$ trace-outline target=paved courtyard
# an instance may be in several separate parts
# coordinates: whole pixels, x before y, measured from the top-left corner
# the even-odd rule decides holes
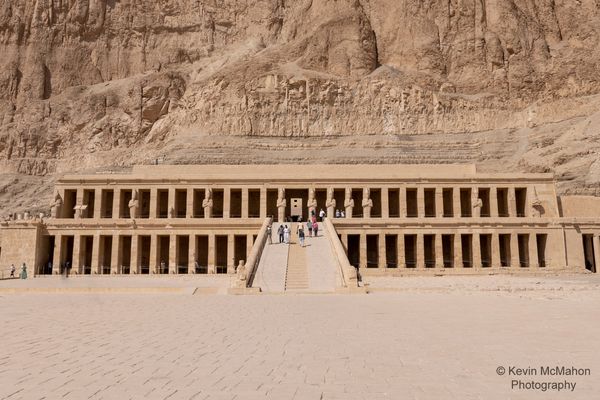
[[[227,296],[223,295],[155,294],[0,294],[1,314],[0,399],[380,399],[593,399],[600,393],[600,322],[600,294],[594,285],[561,290],[555,287],[538,291],[455,291],[435,290],[380,292],[368,295],[295,295]],[[576,390],[559,393],[511,389],[511,378],[527,381],[576,381]],[[539,376],[540,365],[590,368],[592,376],[566,377]],[[539,368],[537,377],[497,375],[497,367]]]

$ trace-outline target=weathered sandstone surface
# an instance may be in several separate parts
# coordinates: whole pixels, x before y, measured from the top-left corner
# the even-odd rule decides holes
[[[220,0],[4,0],[0,6],[0,212],[48,209],[53,179],[62,172],[123,167],[158,159],[173,163],[366,162],[477,163],[481,169],[497,171],[555,172],[562,193],[600,194],[600,0],[591,0]]]

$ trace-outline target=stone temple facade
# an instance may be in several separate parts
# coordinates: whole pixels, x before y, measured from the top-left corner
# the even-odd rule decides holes
[[[267,225],[285,221],[306,220],[313,212],[318,216],[323,209],[327,216],[324,223],[335,260],[346,282],[352,284],[358,266],[359,275],[409,275],[557,272],[596,272],[600,264],[600,198],[581,196],[557,196],[552,174],[500,174],[478,173],[474,165],[238,165],[191,166],[143,165],[126,172],[63,176],[57,183],[49,215],[17,215],[3,221],[0,227],[0,266],[27,264],[33,275],[59,274],[67,266],[72,274],[225,274],[238,272],[242,286],[250,285],[265,246]]]

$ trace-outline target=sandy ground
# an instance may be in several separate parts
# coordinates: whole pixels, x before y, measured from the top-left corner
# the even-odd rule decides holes
[[[401,399],[594,399],[600,391],[600,358],[600,292],[596,275],[564,277],[468,277],[373,279],[371,285],[380,289],[369,295],[327,295],[195,296],[180,294],[0,294],[2,352],[0,356],[0,399]],[[575,389],[565,388],[560,392],[511,388],[512,380],[525,382],[555,382],[575,384]],[[541,376],[543,366],[589,368],[588,376]],[[516,376],[516,368],[535,368],[538,376]],[[498,375],[498,367],[506,368],[505,375]],[[53,279],[30,280],[49,283]]]

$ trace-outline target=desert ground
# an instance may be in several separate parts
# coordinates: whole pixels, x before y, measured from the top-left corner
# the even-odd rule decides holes
[[[0,281],[1,336],[0,371],[0,399],[449,399],[592,399],[599,393],[600,349],[600,277],[593,275],[516,277],[502,276],[371,279],[369,295],[221,295],[228,279],[202,278],[40,278],[23,281]],[[511,388],[513,380],[575,384],[575,388],[543,391]],[[541,376],[542,366],[589,369],[589,376]],[[514,376],[518,369],[536,368],[538,376]],[[102,288],[113,287],[113,293],[103,292]],[[498,367],[506,368],[503,376],[498,374]]]

